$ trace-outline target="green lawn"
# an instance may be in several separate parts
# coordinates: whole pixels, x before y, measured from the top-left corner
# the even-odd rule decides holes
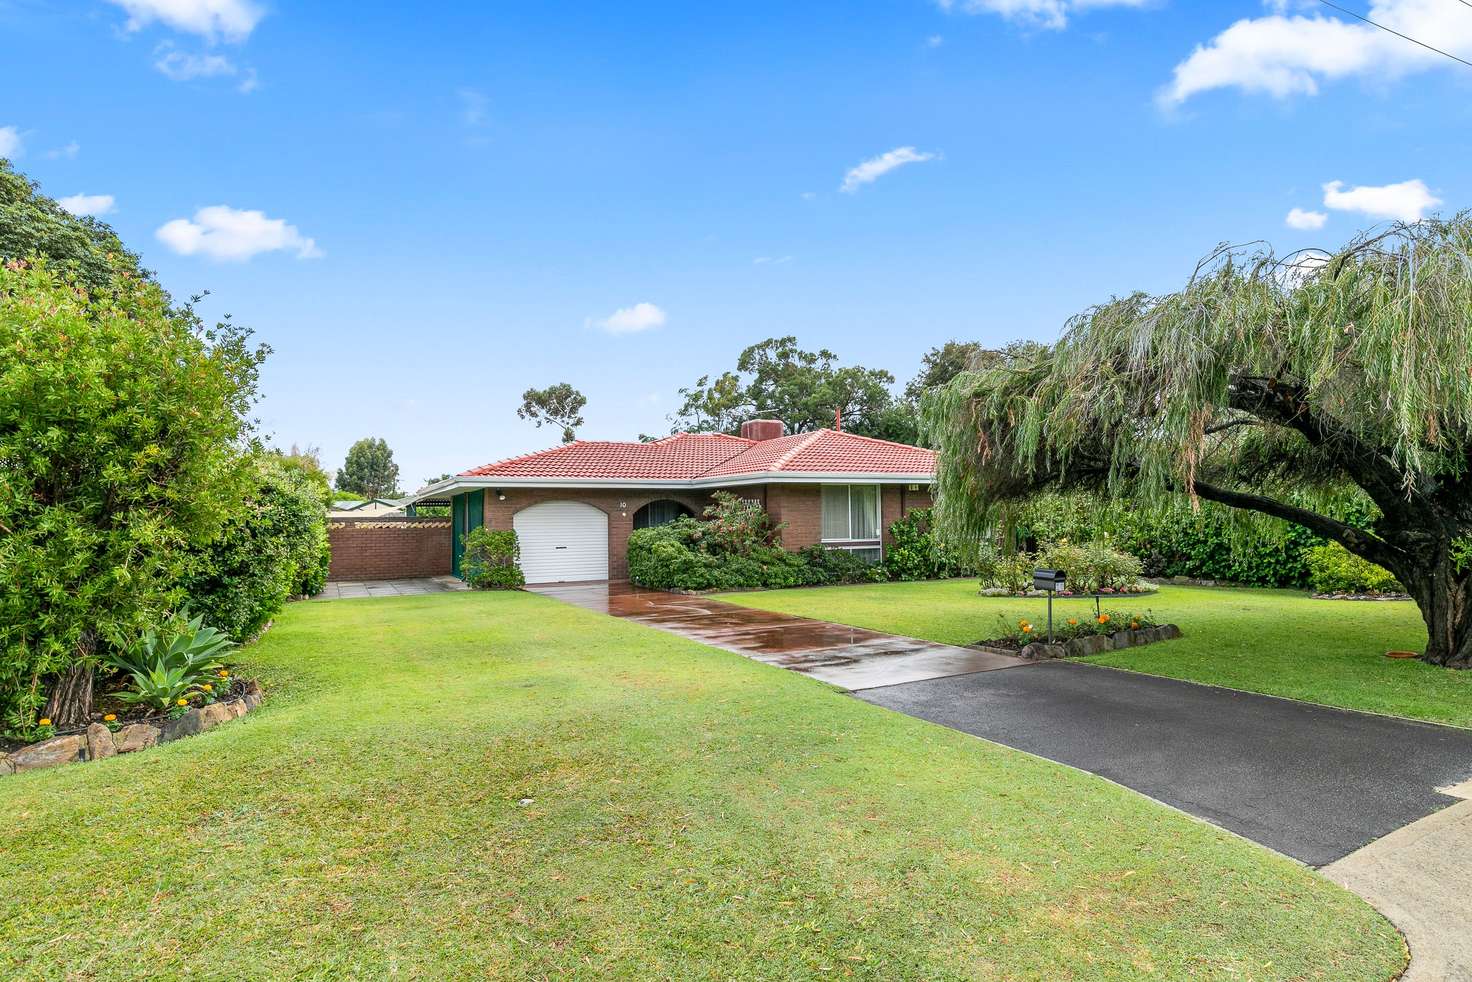
[[[687,978],[1290,979],[1385,980],[1404,965],[1399,936],[1365,904],[1303,867],[1101,780],[860,702],[809,679],[662,633],[526,594],[453,594],[294,605],[245,656],[269,686],[266,706],[245,719],[150,752],[0,780],[0,977],[25,979],[246,978]]]
[[[1388,649],[1421,650],[1427,638],[1416,607],[1410,602],[1316,601],[1296,591],[1165,586],[1156,594],[1104,602],[1106,609],[1153,612],[1160,621],[1177,623],[1186,635],[1179,640],[1109,653],[1089,659],[1099,664],[1349,708],[1472,727],[1472,673],[1434,668],[1413,660],[1390,660],[1383,656]],[[721,597],[729,602],[954,644],[969,644],[999,635],[999,614],[1012,624],[1024,616],[1041,625],[1046,621],[1045,601],[981,597],[974,579],[742,593]],[[1072,600],[1055,603],[1055,617],[1089,616],[1092,601]]]

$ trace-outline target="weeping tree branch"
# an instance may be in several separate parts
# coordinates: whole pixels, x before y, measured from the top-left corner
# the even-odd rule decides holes
[[[1235,508],[1249,510],[1297,524],[1323,537],[1337,542],[1352,552],[1380,565],[1397,567],[1404,556],[1403,552],[1373,534],[1313,511],[1262,495],[1231,490],[1198,480],[1194,486],[1195,493],[1202,498]]]

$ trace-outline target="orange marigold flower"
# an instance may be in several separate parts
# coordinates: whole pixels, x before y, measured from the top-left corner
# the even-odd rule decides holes
[[[47,726],[51,725],[51,718],[41,718],[38,722],[38,726]]]
[[[1102,624],[1110,621],[1110,615],[1106,614],[1100,614],[1098,618],[1098,622]]]
[[[1068,625],[1073,626],[1077,626],[1078,622],[1077,618],[1069,618],[1067,621]]]
[[[106,722],[111,722],[116,720],[116,715],[111,713],[104,715],[103,720]]]
[[[1032,624],[1023,624],[1021,630],[1025,633],[1030,633],[1032,630]]]

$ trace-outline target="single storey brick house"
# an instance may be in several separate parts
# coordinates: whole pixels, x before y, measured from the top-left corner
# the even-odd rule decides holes
[[[756,420],[743,425],[742,435],[683,433],[650,442],[580,441],[478,467],[428,486],[408,500],[421,503],[449,502],[452,516],[452,569],[458,576],[462,534],[482,525],[517,531],[528,583],[569,582],[627,578],[627,543],[630,531],[701,513],[718,489],[759,501],[776,523],[786,523],[782,544],[791,550],[814,544],[856,551],[877,562],[882,557],[889,525],[910,510],[929,506],[936,456],[929,450],[829,429],[789,435],[780,421]]]

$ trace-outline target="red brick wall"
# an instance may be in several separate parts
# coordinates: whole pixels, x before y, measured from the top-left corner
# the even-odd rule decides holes
[[[548,501],[573,501],[585,503],[604,511],[609,517],[608,530],[609,578],[616,580],[627,579],[627,545],[634,514],[640,507],[652,501],[667,499],[681,502],[698,517],[710,502],[709,495],[648,489],[614,489],[604,490],[565,488],[533,488],[511,487],[502,489],[506,501],[497,500],[495,489],[486,489],[484,522],[491,528],[511,530],[515,513],[529,506]]]
[[[376,580],[449,575],[451,571],[451,524],[449,518],[424,518],[403,520],[369,519],[330,520],[328,527],[331,556],[329,580]]]
[[[820,485],[774,484],[767,486],[768,510],[774,520],[788,523],[783,535],[783,545],[791,551],[819,543],[821,539],[821,490]],[[883,485],[881,489],[881,518],[884,545],[889,545],[891,538],[888,533],[888,526],[910,511],[919,508],[930,507],[931,499],[927,491],[910,492],[905,485]]]

